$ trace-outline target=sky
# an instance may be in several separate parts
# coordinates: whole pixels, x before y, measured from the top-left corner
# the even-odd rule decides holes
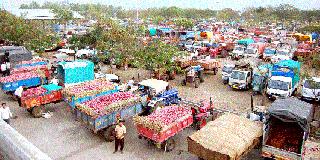
[[[41,4],[47,1],[54,2],[63,2],[67,1],[70,3],[95,3],[106,4],[116,6],[120,6],[126,9],[134,9],[138,8],[140,9],[156,7],[165,7],[176,6],[182,8],[189,8],[210,9],[214,10],[226,8],[230,8],[238,10],[242,10],[248,7],[256,7],[265,6],[269,5],[276,6],[283,3],[291,4],[298,8],[303,9],[320,9],[320,0],[34,0],[36,1]],[[1,7],[10,10],[10,8],[15,8],[19,7],[22,3],[29,3],[33,1],[33,0],[0,0]]]

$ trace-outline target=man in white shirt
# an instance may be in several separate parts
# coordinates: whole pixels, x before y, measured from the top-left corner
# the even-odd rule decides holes
[[[120,145],[120,149],[122,155],[123,154],[124,142],[124,137],[126,133],[126,128],[123,123],[124,123],[124,120],[120,120],[118,125],[116,125],[115,132],[115,151],[112,153],[116,153],[118,150],[119,145]]]
[[[49,82],[52,84],[58,85],[59,84],[59,80],[55,77]]]
[[[2,63],[1,66],[1,72],[4,77],[6,74],[7,67],[6,63]]]
[[[22,93],[24,89],[24,86],[20,86],[20,87],[16,89],[14,93],[16,97],[18,100],[19,106],[21,106],[21,99]]]
[[[10,119],[12,116],[12,114],[9,107],[5,104],[7,103],[2,103],[0,110],[1,119],[3,119],[6,123],[10,124]]]

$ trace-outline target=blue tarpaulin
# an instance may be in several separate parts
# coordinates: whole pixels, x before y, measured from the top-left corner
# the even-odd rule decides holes
[[[28,64],[18,64],[13,68],[16,68],[29,67],[43,65],[47,65],[47,62],[43,61],[39,61],[41,62],[36,62]]]

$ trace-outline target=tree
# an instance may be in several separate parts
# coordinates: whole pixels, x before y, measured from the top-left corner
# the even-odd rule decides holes
[[[0,34],[0,39],[5,39],[3,40],[9,41],[17,45],[22,45],[29,49],[34,50],[44,50],[44,48],[47,48],[52,47],[53,44],[56,44],[59,39],[51,34],[50,35],[51,31],[43,29],[39,23],[33,21],[29,22],[27,22],[23,19],[15,16],[11,14],[6,11],[1,11],[0,9],[0,20],[1,18],[0,25],[0,32],[3,34]]]
[[[224,9],[218,12],[217,17],[220,20],[228,21],[233,20],[237,20],[240,16],[238,12],[230,8],[225,8],[227,9]]]
[[[70,9],[66,8],[56,8],[52,9],[52,10],[55,15],[55,18],[59,19],[61,23],[66,24],[67,26],[68,21],[73,20],[73,13]]]
[[[167,71],[172,72],[170,71],[175,71],[181,69],[174,63],[173,59],[182,55],[181,51],[180,53],[177,47],[167,44],[159,40],[154,40],[154,41],[144,48],[140,49],[136,54],[134,60],[134,62],[137,66],[142,67],[148,70],[153,71],[157,70],[161,73],[163,73]]]
[[[193,24],[192,20],[184,18],[178,18],[180,19],[175,19],[174,22],[178,27],[183,27],[185,29],[189,29],[193,27],[194,26],[194,22]]]

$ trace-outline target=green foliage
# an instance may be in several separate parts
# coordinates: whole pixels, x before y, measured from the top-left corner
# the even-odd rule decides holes
[[[312,66],[318,70],[320,70],[320,54],[318,53],[319,54],[315,54],[312,58]]]
[[[316,32],[320,33],[320,25],[309,25],[304,27],[303,27],[298,30],[300,32]]]
[[[53,13],[54,13],[56,18],[60,20],[61,23],[66,23],[71,20],[73,20],[73,14],[71,10],[67,8],[54,8],[53,10],[52,8]]]
[[[178,27],[182,27],[186,29],[190,29],[194,26],[194,22],[193,24],[192,20],[184,18],[178,18],[180,19],[175,19],[174,22]]]
[[[229,20],[227,21],[234,20],[238,20],[240,17],[239,13],[236,11],[230,8],[225,8],[227,9],[224,9],[218,12],[217,17],[220,20]]]
[[[51,47],[59,41],[59,38],[55,37],[56,36],[51,35],[49,30],[45,30],[41,24],[35,21],[27,22],[24,19],[16,17],[13,15],[5,11],[0,11],[0,20],[1,18],[0,25],[0,39],[3,39],[15,43],[13,44],[22,45],[32,50],[44,51],[45,48],[47,48]]]

